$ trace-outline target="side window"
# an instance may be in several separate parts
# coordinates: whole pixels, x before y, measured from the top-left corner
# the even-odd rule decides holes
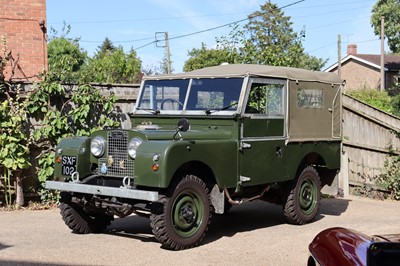
[[[284,84],[267,84],[253,83],[250,89],[250,93],[248,99],[247,105],[246,106],[245,113],[254,114],[264,114],[270,116],[284,116],[283,92]]]

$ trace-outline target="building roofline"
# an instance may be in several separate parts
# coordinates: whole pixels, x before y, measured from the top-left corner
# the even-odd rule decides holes
[[[347,55],[346,57],[342,58],[341,62],[342,64],[352,59],[353,59],[360,62],[368,65],[379,70],[381,69],[380,65],[375,64],[371,62],[360,58],[355,55]],[[330,72],[334,69],[338,67],[338,62],[336,62],[336,63],[325,69],[324,72]],[[387,71],[388,71],[388,68],[385,67],[384,70]]]

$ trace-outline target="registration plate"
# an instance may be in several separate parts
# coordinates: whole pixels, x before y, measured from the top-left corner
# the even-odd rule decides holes
[[[62,175],[71,176],[72,176],[73,173],[76,172],[76,163],[77,161],[76,156],[62,156]]]

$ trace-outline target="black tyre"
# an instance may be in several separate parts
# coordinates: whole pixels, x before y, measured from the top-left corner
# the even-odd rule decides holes
[[[60,205],[60,212],[65,223],[74,233],[83,234],[94,233],[98,233],[106,229],[106,227],[110,224],[113,219],[113,217],[105,215],[99,214],[94,215],[90,215],[84,211],[81,207],[73,203],[69,203],[62,202]]]
[[[187,175],[180,181],[170,197],[162,197],[159,201],[162,206],[162,210],[158,213],[152,213],[150,217],[151,223],[152,231],[158,241],[161,242],[164,248],[175,250],[180,250],[195,247],[200,243],[208,229],[211,216],[211,203],[209,197],[209,191],[203,181],[198,177],[191,175]]]
[[[320,190],[321,188],[320,179],[317,171],[312,167],[308,165],[301,173],[296,182],[294,186],[289,192],[286,201],[284,205],[284,214],[289,223],[301,225],[311,222],[317,214],[319,209],[321,194]]]

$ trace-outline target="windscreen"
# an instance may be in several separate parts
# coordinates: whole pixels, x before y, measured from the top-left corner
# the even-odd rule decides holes
[[[137,106],[137,110],[157,110],[163,113],[162,111],[177,111],[181,110],[192,111],[205,110],[214,111],[234,111],[237,109],[243,81],[243,78],[200,78],[202,79],[162,80],[151,80],[145,81],[139,102]]]

